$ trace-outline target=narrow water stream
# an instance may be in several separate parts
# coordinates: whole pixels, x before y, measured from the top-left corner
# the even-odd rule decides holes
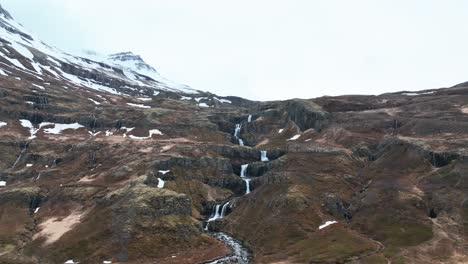
[[[221,232],[217,232],[209,234],[214,237],[218,240],[222,242],[229,247],[232,251],[232,253],[228,255],[215,260],[209,262],[205,262],[205,264],[229,264],[233,263],[240,264],[246,264],[250,263],[251,254],[247,248],[243,246],[241,242],[237,240],[228,234]]]
[[[20,160],[22,156],[26,151],[28,147],[29,143],[29,142],[25,144],[21,149],[20,153],[14,163],[11,167],[11,168],[15,168],[15,167]]]

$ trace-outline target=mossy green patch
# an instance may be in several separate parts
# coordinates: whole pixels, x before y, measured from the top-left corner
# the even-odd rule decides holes
[[[150,109],[146,109],[145,112],[147,115],[147,119],[150,121],[155,121],[159,118],[168,115],[172,114],[176,111],[164,108],[152,108]]]
[[[432,238],[433,234],[431,226],[420,222],[408,220],[401,220],[386,218],[379,218],[371,222],[371,228],[376,236],[376,239],[384,243],[387,247],[386,252],[393,256],[398,250],[398,248],[405,247],[414,246],[419,244]]]
[[[1,239],[0,237],[0,252],[4,253],[13,251],[14,250],[16,246],[13,244],[4,243]]]
[[[440,171],[431,175],[427,180],[429,183],[436,184],[450,185],[452,186],[456,184],[459,180],[461,175],[457,172],[451,171]]]
[[[377,250],[377,244],[346,229],[334,227],[329,227],[328,230],[319,231],[314,233],[307,239],[303,240],[291,247],[295,260],[300,263],[319,262],[334,262],[343,261],[350,257],[357,256]]]
[[[466,206],[461,210],[463,210],[462,213],[463,224],[464,228],[464,232],[465,236],[467,236],[468,238],[468,207]]]
[[[361,260],[361,263],[364,264],[387,264],[388,262],[384,255],[382,254],[374,254],[376,255],[372,255]]]

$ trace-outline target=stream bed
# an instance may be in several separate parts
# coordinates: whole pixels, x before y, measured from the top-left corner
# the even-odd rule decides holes
[[[241,244],[243,243],[227,234],[222,232],[209,233],[218,240],[222,242],[232,250],[232,253],[228,255],[212,261],[204,263],[207,264],[229,264],[233,263],[240,264],[249,264],[251,259],[251,255],[249,251],[246,247]]]

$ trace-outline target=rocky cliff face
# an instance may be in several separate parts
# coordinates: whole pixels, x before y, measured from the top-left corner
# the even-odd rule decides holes
[[[236,97],[221,97],[208,93],[170,87],[135,71],[130,79],[128,67],[87,59],[54,56],[31,35],[24,33],[5,10],[0,9],[2,26],[0,58],[0,263],[63,263],[68,260],[83,263],[202,263],[221,258],[221,263],[461,263],[468,261],[468,86],[462,84],[452,88],[411,93],[406,92],[369,96],[347,96],[271,102],[254,102]],[[116,56],[125,60],[129,53]]]

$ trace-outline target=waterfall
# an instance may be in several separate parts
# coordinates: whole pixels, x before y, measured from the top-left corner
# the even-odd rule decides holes
[[[209,219],[208,219],[205,227],[204,230],[208,231],[209,223],[218,219],[225,217],[227,211],[228,205],[229,207],[230,202],[225,202],[227,203],[222,204],[218,204],[213,207],[213,210],[211,215]],[[220,206],[222,205],[222,207]],[[220,209],[221,207],[221,211]]]
[[[250,263],[250,259],[248,250],[242,246],[242,244],[233,238],[226,234],[218,232],[210,233],[210,235],[214,237],[232,249],[232,253],[225,256],[206,263],[209,264],[234,263],[242,264],[246,264]],[[217,204],[212,208],[212,212],[205,225],[204,230],[208,232],[210,229],[209,227],[211,222],[225,217],[230,204],[229,201],[223,204]],[[250,187],[250,183],[251,179],[247,178],[247,174],[248,164],[242,164],[240,174],[241,179],[245,182],[246,186],[245,194],[249,194],[251,192]],[[244,146],[244,141],[240,138],[241,128],[241,124],[236,124],[235,129],[233,135],[238,142],[240,146]],[[268,161],[267,152],[265,151],[261,151],[261,161]],[[248,120],[249,124],[252,120],[252,115],[248,115]]]
[[[260,159],[262,161],[269,161],[268,157],[267,156],[267,151],[260,151],[261,154]]]
[[[234,137],[237,139],[240,146],[244,146],[244,141],[240,138],[241,124],[236,124],[236,127],[234,133]]]
[[[227,207],[229,206],[229,202],[228,202],[224,204],[221,211],[221,216],[219,217],[223,218],[226,214]]]
[[[244,194],[249,194],[250,192],[250,183],[251,179],[246,178],[247,176],[247,171],[249,164],[243,164],[245,165],[241,165],[241,169],[240,176],[242,179],[246,184],[246,193]]]
[[[241,165],[241,170],[240,177],[245,177],[247,176],[247,172],[248,164],[243,164],[245,165]]]
[[[227,202],[223,204],[218,204],[214,207],[213,206],[213,211],[208,221],[209,222],[219,219],[223,218],[226,214],[228,206],[229,206],[230,202]],[[220,206],[222,205],[222,207]]]
[[[227,203],[222,204],[218,204],[213,207],[213,210],[211,215],[207,222],[210,222],[225,217],[227,211],[228,205],[229,207],[230,202],[225,202]],[[222,205],[222,207],[220,206]]]
[[[210,222],[220,218],[220,211],[219,213],[220,206],[218,203],[213,209],[212,215],[208,220],[208,222]]]
[[[251,179],[242,179],[245,181],[246,185],[246,193],[244,194],[249,194],[250,192],[250,183]]]
[[[234,131],[234,136],[235,138],[239,138],[241,128],[241,124],[236,124],[235,133]]]

